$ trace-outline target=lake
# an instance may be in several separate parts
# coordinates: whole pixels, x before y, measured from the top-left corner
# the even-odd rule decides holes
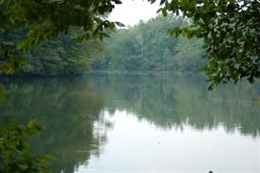
[[[47,153],[51,154],[54,158],[50,163],[51,170],[56,173],[111,172],[193,172],[208,173],[211,169],[214,173],[227,172],[260,172],[260,83],[252,85],[246,83],[230,84],[223,85],[212,91],[207,91],[207,84],[202,76],[190,75],[170,75],[106,74],[89,74],[84,76],[51,78],[25,78],[1,79],[0,86],[5,95],[5,99],[0,102],[1,119],[11,118],[22,123],[32,118],[37,118],[39,124],[45,128],[45,132],[30,140],[33,151],[38,154]]]

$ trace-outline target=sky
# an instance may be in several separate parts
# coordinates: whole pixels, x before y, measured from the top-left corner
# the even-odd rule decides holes
[[[152,18],[156,17],[157,15],[156,11],[159,9],[159,5],[158,3],[154,4],[151,5],[147,0],[122,0],[123,4],[117,5],[109,17],[110,20],[114,21],[118,21],[128,26],[128,25],[133,26],[139,22],[140,20],[147,21]]]

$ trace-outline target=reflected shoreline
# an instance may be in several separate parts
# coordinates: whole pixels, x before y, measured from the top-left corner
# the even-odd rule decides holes
[[[1,81],[1,87],[7,100],[0,102],[1,121],[6,117],[10,117],[19,122],[25,122],[32,118],[37,118],[40,124],[46,129],[46,133],[37,137],[32,141],[33,149],[38,153],[52,153],[56,159],[51,165],[53,172],[74,172],[80,165],[88,163],[92,156],[98,157],[103,152],[102,148],[107,145],[107,133],[114,128],[110,120],[116,112],[124,111],[133,116],[140,122],[146,122],[158,129],[162,131],[168,131],[174,129],[181,129],[179,130],[191,129],[195,132],[212,132],[222,128],[228,134],[238,134],[245,137],[247,136],[253,139],[259,139],[260,125],[260,105],[257,100],[260,95],[260,85],[240,84],[236,86],[230,85],[224,85],[212,91],[207,91],[207,84],[201,76],[191,75],[175,75],[171,76],[157,75],[133,75],[90,74],[82,76],[46,78],[11,78]],[[108,112],[111,118],[104,118],[104,112]]]

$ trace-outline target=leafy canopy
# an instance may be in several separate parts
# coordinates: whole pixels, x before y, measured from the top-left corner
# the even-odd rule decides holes
[[[50,40],[61,34],[66,34],[70,28],[80,27],[84,32],[77,36],[77,40],[89,39],[91,36],[101,38],[107,35],[104,29],[113,28],[117,25],[122,25],[118,22],[111,22],[106,19],[107,14],[111,12],[115,5],[122,3],[118,0],[90,0],[86,1],[82,0],[18,0],[0,0],[0,72],[10,74],[14,73],[19,67],[19,66],[24,64],[24,60],[21,56],[21,50],[26,50],[35,45],[36,45],[45,40]],[[21,29],[26,29],[26,33],[23,39],[19,43],[11,42],[8,40],[3,39],[7,30],[11,29],[9,28],[18,30]]]
[[[13,122],[5,123],[0,122],[0,133],[1,137],[0,144],[0,172],[5,172],[7,173],[12,172],[45,173],[50,173],[46,165],[46,161],[50,160],[52,158],[47,155],[41,156],[35,155],[31,151],[30,146],[26,139],[36,134],[43,130],[38,126],[36,124],[36,120],[31,120],[25,125],[19,125]]]
[[[32,45],[32,44],[36,44],[40,41],[48,39],[55,37],[61,33],[66,33],[71,26],[78,26],[82,27],[85,32],[84,36],[87,38],[91,35],[102,37],[105,35],[104,28],[113,28],[116,24],[107,20],[106,19],[106,15],[110,13],[115,6],[115,4],[119,4],[122,3],[118,0],[86,0],[88,1],[80,0],[25,0],[21,1],[11,0],[0,0],[0,21],[1,19],[0,27],[1,31],[5,30],[7,27],[18,28],[26,26],[28,28],[28,32],[24,40],[20,43],[18,47],[21,48]],[[117,25],[121,23],[116,22]]]
[[[189,37],[193,36],[204,39],[204,46],[206,50],[205,56],[208,61],[208,65],[204,68],[212,87],[222,82],[226,82],[233,79],[236,82],[246,77],[250,83],[254,82],[254,77],[259,79],[260,75],[260,6],[260,0],[254,0],[193,0],[171,1],[161,0],[160,2],[164,5],[160,10],[165,16],[169,13],[173,13],[177,15],[182,15],[193,20],[190,25],[172,29],[170,33],[175,35],[184,34]]]

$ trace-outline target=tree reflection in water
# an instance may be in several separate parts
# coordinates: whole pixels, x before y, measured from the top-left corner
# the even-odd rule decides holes
[[[112,114],[117,110],[125,110],[129,112],[133,112],[140,120],[145,120],[163,129],[176,128],[181,128],[185,125],[191,126],[197,130],[210,130],[222,126],[230,133],[237,131],[244,135],[249,135],[255,137],[259,137],[260,125],[260,107],[258,99],[260,95],[260,88],[258,83],[251,85],[246,84],[230,85],[221,86],[217,89],[213,91],[207,91],[207,85],[204,79],[198,76],[176,75],[167,76],[163,75],[156,76],[138,75],[92,75],[82,76],[84,77],[62,78],[51,78],[29,79],[20,78],[12,80],[8,79],[2,82],[3,91],[5,95],[6,101],[0,103],[1,121],[6,117],[12,117],[19,122],[26,122],[33,117],[37,118],[40,125],[46,129],[45,133],[38,136],[31,141],[33,149],[36,153],[48,153],[53,155],[54,159],[51,163],[52,172],[73,172],[77,169],[79,165],[87,165],[89,160],[92,155],[99,156],[106,141],[107,130],[111,128],[113,124],[104,115],[104,110],[108,110]]]
[[[50,162],[50,166],[53,172],[65,172],[72,173],[79,165],[87,163],[92,154],[97,156],[100,154],[102,145],[106,142],[106,130],[111,127],[111,123],[102,116],[102,110],[104,106],[104,98],[100,95],[93,95],[89,87],[87,82],[78,77],[79,78],[63,78],[55,79],[51,78],[39,79],[21,79],[9,80],[2,84],[6,99],[6,101],[0,104],[1,120],[5,117],[12,117],[14,120],[22,123],[27,121],[32,118],[37,118],[39,124],[45,129],[44,133],[37,136],[30,141],[33,150],[37,153],[48,153],[52,155],[54,160]]]
[[[258,82],[253,85],[241,82],[236,85],[231,84],[223,85],[212,91],[207,91],[207,84],[204,78],[200,76],[190,75],[117,75],[90,75],[88,78],[92,87],[94,92],[99,93],[104,93],[106,100],[106,107],[108,107],[111,113],[116,110],[126,110],[134,113],[140,119],[145,119],[159,127],[164,128],[181,128],[184,124],[189,125],[198,130],[217,128],[219,126],[223,126],[227,132],[232,132],[237,129],[243,135],[260,136],[260,107],[258,99],[260,95],[260,86]]]

